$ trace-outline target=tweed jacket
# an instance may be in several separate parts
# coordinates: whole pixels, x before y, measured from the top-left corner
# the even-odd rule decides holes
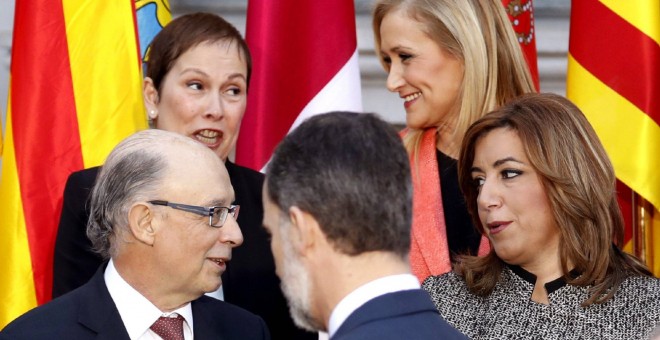
[[[602,304],[593,304],[585,308],[580,304],[587,299],[589,287],[582,287],[566,284],[562,278],[545,285],[549,299],[549,305],[538,303],[531,300],[535,277],[519,267],[505,267],[492,293],[486,297],[476,296],[469,292],[463,279],[453,272],[429,278],[423,283],[423,288],[427,290],[443,318],[460,331],[473,339],[646,339],[660,323],[660,279],[630,275],[620,286],[613,298]]]

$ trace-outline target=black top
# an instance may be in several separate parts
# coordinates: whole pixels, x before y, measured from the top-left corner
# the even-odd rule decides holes
[[[268,235],[262,226],[263,212],[261,193],[264,177],[262,173],[226,161],[226,166],[235,194],[235,204],[241,205],[241,210],[237,220],[244,239],[243,244],[232,250],[232,258],[222,276],[224,297],[226,302],[234,304],[262,317],[270,329],[270,333],[273,339],[318,339],[318,334],[304,331],[296,327],[290,317],[286,301],[279,287],[280,283],[276,273]],[[57,297],[83,285],[92,277],[104,260],[91,250],[91,242],[86,236],[86,223],[89,216],[88,202],[91,190],[100,167],[95,167],[76,172],[70,175],[65,188],[62,212],[55,246],[54,267],[53,297]]]
[[[452,262],[455,261],[455,255],[464,254],[477,255],[481,236],[473,225],[465,203],[465,199],[460,190],[458,181],[457,160],[450,157],[437,150],[437,157],[440,176],[442,201],[444,212],[448,245]]]

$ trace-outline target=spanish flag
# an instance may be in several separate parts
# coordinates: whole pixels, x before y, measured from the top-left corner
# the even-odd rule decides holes
[[[568,68],[567,95],[587,116],[603,143],[614,165],[618,179],[624,184],[618,187],[619,194],[632,189],[650,204],[646,212],[645,239],[640,241],[648,246],[643,256],[655,274],[660,274],[660,244],[653,245],[660,234],[660,213],[660,177],[657,173],[660,168],[660,0],[619,1],[615,0],[572,0]],[[619,198],[629,214],[637,207],[626,207],[630,194]]]
[[[15,6],[14,32],[10,72],[10,85],[0,187],[0,271],[3,277],[0,281],[0,328],[31,308],[50,300],[52,283],[52,256],[66,178],[73,171],[102,164],[108,153],[119,141],[137,130],[148,127],[141,92],[142,81],[138,34],[136,27],[136,4],[141,2],[162,5],[162,1],[113,0],[109,1],[74,0],[17,0]]]

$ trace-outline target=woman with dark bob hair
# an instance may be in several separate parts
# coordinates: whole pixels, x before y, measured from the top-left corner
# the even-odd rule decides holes
[[[486,257],[462,256],[450,273],[428,278],[423,285],[430,294],[442,316],[457,329],[474,339],[517,338],[568,339],[624,339],[647,338],[660,322],[660,283],[639,260],[621,250],[624,224],[616,199],[614,170],[600,141],[585,117],[575,105],[561,96],[550,94],[529,94],[514,100],[476,121],[468,130],[463,142],[459,159],[459,181],[471,216],[480,233],[488,237],[493,247]]]
[[[224,162],[235,194],[234,204],[242,206],[237,219],[245,242],[239,247],[235,243],[232,258],[222,276],[222,288],[211,295],[246,309],[262,317],[268,326],[274,339],[317,339],[319,335],[298,329],[289,315],[286,301],[280,289],[268,236],[262,227],[263,209],[261,195],[264,178],[263,174],[233,163],[228,158],[236,143],[247,102],[247,95],[252,67],[250,51],[239,31],[222,17],[209,13],[189,13],[174,19],[159,32],[153,40],[149,50],[143,89],[144,104],[151,127],[184,135],[208,147]],[[86,235],[86,226],[89,215],[88,197],[100,168],[95,167],[72,173],[66,183],[54,257],[53,298],[62,295],[86,283],[109,257],[107,253],[94,253],[92,243]],[[107,262],[109,268],[113,263]]]

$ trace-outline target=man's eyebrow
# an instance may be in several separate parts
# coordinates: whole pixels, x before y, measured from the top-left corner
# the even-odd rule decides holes
[[[207,207],[214,206],[228,206],[227,202],[231,202],[233,205],[234,200],[217,199],[213,199],[205,202],[205,206],[209,206]]]

